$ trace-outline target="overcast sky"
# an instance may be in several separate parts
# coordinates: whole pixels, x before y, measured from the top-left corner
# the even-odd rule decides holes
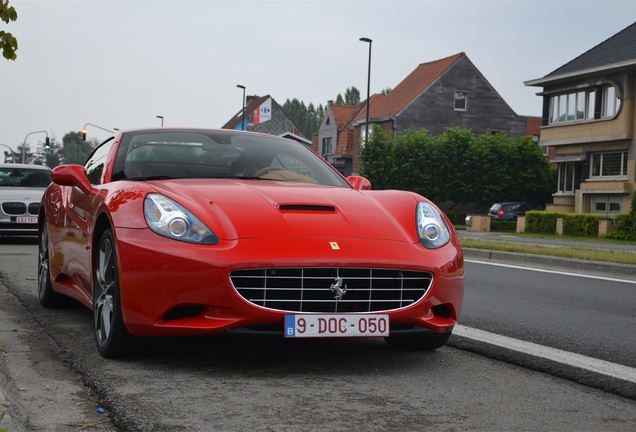
[[[16,62],[0,59],[0,142],[15,149],[31,132],[44,130],[59,140],[70,131],[79,131],[88,122],[106,129],[160,126],[163,115],[165,126],[220,127],[242,108],[242,91],[236,85],[244,85],[248,95],[271,95],[281,106],[288,98],[324,105],[353,85],[366,97],[368,57],[368,44],[359,41],[360,37],[372,38],[371,94],[396,85],[422,63],[464,52],[517,114],[541,116],[541,102],[536,89],[522,83],[548,74],[636,21],[636,1],[632,0],[463,0],[365,1],[361,0],[315,1],[217,1],[9,0],[18,12],[18,20],[7,25],[0,21],[0,30],[11,31],[20,43]],[[106,139],[111,134],[89,125],[88,138]],[[41,132],[27,137],[32,150],[46,136]]]

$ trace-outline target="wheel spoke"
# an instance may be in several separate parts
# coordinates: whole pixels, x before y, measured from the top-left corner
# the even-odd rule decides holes
[[[95,302],[94,306],[95,326],[95,330],[97,338],[100,344],[105,343],[109,338],[111,331],[113,319],[113,300],[115,279],[114,258],[112,244],[106,240],[101,243],[98,254],[98,264],[97,264],[94,290],[97,290],[94,294]]]
[[[38,259],[39,268],[38,275],[38,291],[41,299],[44,294],[46,288],[47,278],[49,270],[48,249],[48,233],[45,225],[43,225],[42,229]]]

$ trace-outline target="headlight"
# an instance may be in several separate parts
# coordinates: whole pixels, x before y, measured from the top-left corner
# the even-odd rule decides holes
[[[148,194],[145,199],[144,204],[144,213],[145,219],[150,229],[158,234],[169,238],[186,242],[202,244],[217,244],[220,240],[210,229],[191,213],[182,206],[170,199],[160,194]]]
[[[446,244],[450,239],[450,231],[438,209],[429,203],[419,202],[417,206],[417,230],[420,242],[424,246],[431,249],[438,248]]]

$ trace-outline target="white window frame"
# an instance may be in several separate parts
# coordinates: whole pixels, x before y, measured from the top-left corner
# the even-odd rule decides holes
[[[557,188],[557,192],[561,194],[574,194],[575,182],[575,178],[576,168],[575,163],[571,162],[565,163],[559,163],[558,168]],[[568,182],[568,172],[571,168],[571,175],[570,182]],[[570,183],[570,191],[567,187],[568,183]]]
[[[455,90],[454,95],[454,110],[456,111],[460,111],[464,112],[468,110],[468,107],[469,91]],[[458,106],[458,101],[464,101],[463,106]],[[457,97],[459,96],[463,96],[463,98],[461,97]]]
[[[549,124],[555,124],[587,121],[595,119],[595,111],[596,89],[588,89],[555,95],[550,98],[550,105],[548,119]],[[602,99],[601,118],[605,119],[614,117],[619,112],[621,105],[621,101],[618,97],[616,87],[609,85],[602,87],[601,94]]]
[[[602,111],[601,118],[610,118],[616,116],[619,110],[620,110],[621,102],[617,95],[616,88],[612,86],[605,86],[602,91],[603,99],[602,107]]]
[[[592,153],[590,157],[590,165],[589,178],[592,179],[623,178],[627,176],[628,151],[612,151],[612,152]],[[620,170],[619,174],[610,174],[604,175],[603,173],[604,169],[603,164],[604,156],[609,155],[613,155],[617,154],[621,154],[621,163]],[[598,175],[594,175],[595,159],[597,157],[599,158],[599,162]]]
[[[321,147],[321,155],[325,158],[329,155],[333,153],[332,150],[332,141],[333,141],[332,137],[326,137],[322,139]]]

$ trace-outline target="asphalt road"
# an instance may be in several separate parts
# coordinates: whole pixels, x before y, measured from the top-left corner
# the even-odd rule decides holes
[[[113,361],[100,358],[93,345],[91,312],[82,308],[46,310],[38,305],[36,290],[36,244],[0,239],[0,415],[6,413],[0,425],[11,430],[78,430],[93,426],[109,430],[143,431],[214,430],[232,431],[255,430],[281,431],[330,430],[338,431],[485,430],[560,430],[565,431],[636,430],[636,401],[514,364],[521,356],[510,354],[509,363],[448,346],[431,353],[396,352],[380,340],[254,340],[207,338],[168,339],[152,342],[145,356],[125,361]],[[473,294],[479,295],[468,275],[466,313],[474,319],[485,310],[487,320],[497,317],[497,307],[476,303]],[[465,343],[464,339],[452,337],[453,345]],[[105,414],[97,414],[97,408],[105,408]]]
[[[490,263],[472,261],[466,264],[467,278],[466,282],[465,305],[462,311],[461,324],[510,337],[636,368],[636,308],[636,284],[629,280],[590,278],[581,273],[543,273],[530,268],[494,266]]]

